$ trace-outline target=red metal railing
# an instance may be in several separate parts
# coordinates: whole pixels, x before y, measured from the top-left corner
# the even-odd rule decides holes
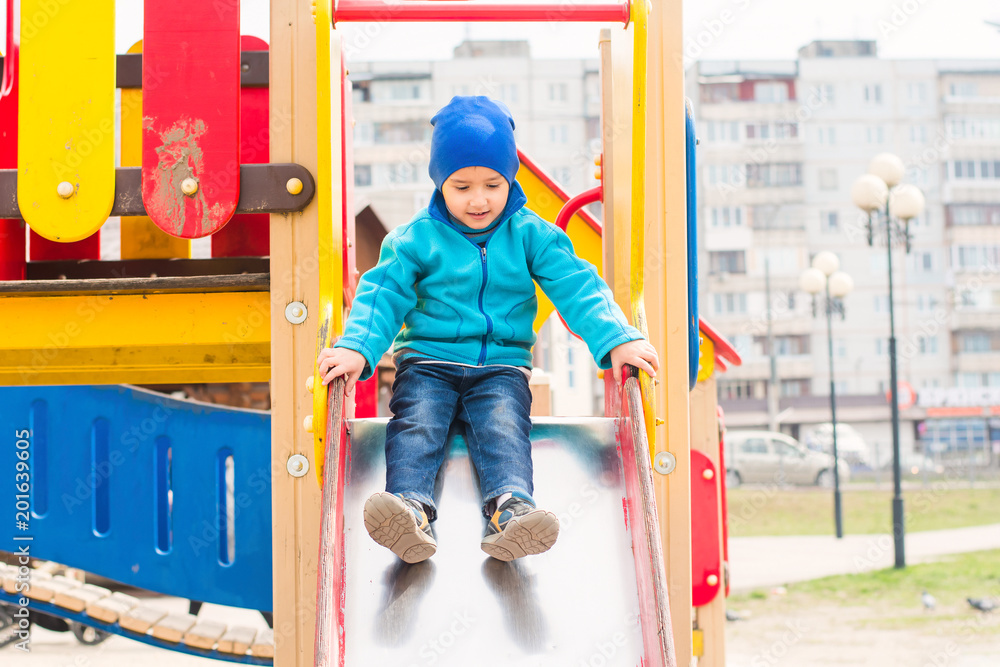
[[[448,2],[429,0],[398,1],[372,0],[338,0],[331,15],[333,22],[389,21],[408,22],[443,21],[548,22],[556,21],[573,22],[617,22],[627,26],[630,18],[630,5],[628,1],[622,3],[576,4],[543,3],[539,4],[508,4],[466,1]]]

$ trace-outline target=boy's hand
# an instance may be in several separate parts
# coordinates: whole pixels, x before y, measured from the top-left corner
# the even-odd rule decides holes
[[[658,369],[658,357],[655,349],[647,340],[635,340],[620,345],[612,349],[610,354],[614,378],[619,385],[622,377],[622,365],[630,364],[648,373],[651,377],[655,377]]]
[[[349,396],[353,392],[354,386],[367,364],[365,357],[356,351],[345,348],[324,348],[317,359],[323,386],[328,385],[334,378],[344,375],[346,383],[345,388],[345,396]]]

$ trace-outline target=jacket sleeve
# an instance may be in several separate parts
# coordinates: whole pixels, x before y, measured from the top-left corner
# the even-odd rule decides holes
[[[542,221],[544,231],[529,267],[533,276],[547,296],[551,299],[571,330],[584,340],[599,367],[603,369],[611,368],[610,351],[619,345],[634,340],[644,340],[645,336],[637,329],[631,326],[621,309],[616,303],[610,289],[593,265],[577,256],[567,234],[553,225]]]
[[[364,380],[372,376],[380,358],[389,347],[402,325],[405,316],[416,304],[415,282],[418,274],[418,266],[406,252],[398,234],[391,233],[383,240],[377,265],[365,273],[360,280],[343,335],[334,346],[351,349],[363,355],[368,363],[359,380]]]

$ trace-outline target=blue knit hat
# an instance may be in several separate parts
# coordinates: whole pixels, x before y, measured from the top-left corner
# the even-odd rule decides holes
[[[519,163],[514,137],[514,121],[506,106],[485,96],[456,96],[430,120],[433,127],[429,168],[429,173],[439,191],[445,180],[457,170],[471,166],[481,166],[491,168],[501,174],[512,185],[519,167]]]

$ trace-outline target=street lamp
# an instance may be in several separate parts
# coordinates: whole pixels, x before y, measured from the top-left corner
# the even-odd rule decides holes
[[[890,326],[889,350],[890,362],[890,394],[892,425],[894,494],[892,502],[895,565],[896,569],[905,567],[905,532],[903,502],[901,490],[898,389],[893,297],[892,247],[900,242],[908,253],[910,249],[910,239],[909,222],[924,210],[924,197],[920,190],[912,185],[900,184],[905,170],[902,160],[893,154],[884,153],[875,156],[869,164],[869,173],[861,177],[854,183],[851,192],[853,203],[868,214],[867,235],[869,245],[873,245],[875,230],[875,221],[881,216],[881,227],[885,232],[887,253]],[[893,214],[899,219],[894,221]]]
[[[832,328],[832,316],[835,312],[844,317],[843,302],[839,300],[853,289],[853,280],[848,274],[839,270],[839,259],[833,252],[822,251],[813,258],[812,267],[805,270],[800,277],[800,288],[813,296],[814,314],[817,294],[824,291],[823,303],[827,323],[830,384],[830,400],[832,429],[833,461],[834,507],[836,538],[843,538],[842,513],[839,472],[839,457],[837,439],[837,429]]]

